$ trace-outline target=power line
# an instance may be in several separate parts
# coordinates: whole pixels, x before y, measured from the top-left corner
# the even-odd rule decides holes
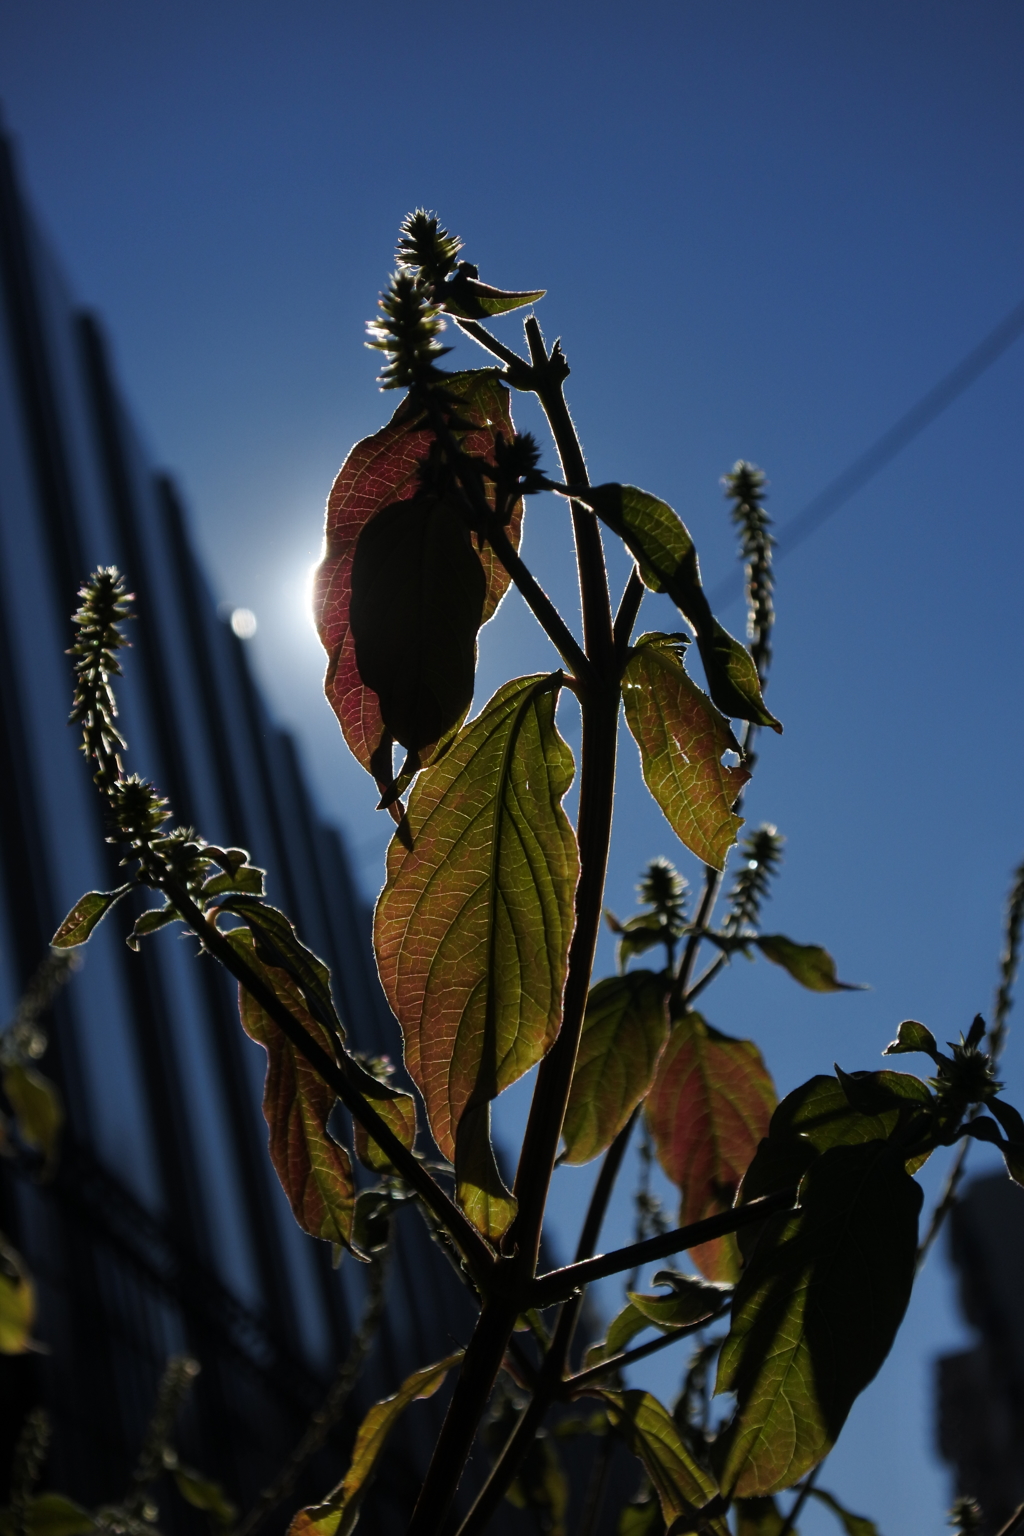
[[[775,559],[779,560],[796,548],[872,479],[940,415],[1003,354],[1024,331],[1024,303],[1023,299],[992,331],[870,447],[829,483],[783,526],[778,537]],[[736,572],[718,584],[709,595],[712,606],[723,607],[741,595],[742,579]]]

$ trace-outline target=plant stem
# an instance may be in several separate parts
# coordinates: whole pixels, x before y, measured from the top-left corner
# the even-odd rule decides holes
[[[634,565],[624,591],[615,617],[613,629],[616,656],[622,665],[625,661],[633,628],[645,591],[645,586],[640,576],[638,568]]]
[[[688,1010],[692,1002],[714,979],[717,974],[728,962],[728,955],[722,951],[684,995],[683,1001],[685,1006]]]
[[[920,1273],[926,1261],[929,1252],[934,1243],[949,1212],[956,1203],[970,1142],[965,1138],[961,1143],[950,1169],[941,1194],[934,1209],[926,1232],[918,1247],[916,1266],[916,1273]]]
[[[338,1065],[211,922],[206,919],[184,889],[169,879],[161,887],[207,950],[230,972],[270,1017],[340,1099],[378,1145],[406,1181],[418,1192],[461,1250],[478,1285],[485,1289],[498,1261],[492,1249],[418,1159],[410,1152]]]
[[[790,1536],[794,1529],[795,1521],[799,1516],[813,1488],[820,1469],[820,1463],[804,1480],[779,1532],[777,1536]]]
[[[529,364],[517,353],[506,346],[480,323],[472,320],[456,318],[456,325],[467,335],[506,364],[513,374],[529,369]],[[513,387],[529,389],[530,385],[514,384]]]
[[[700,905],[694,921],[694,931],[688,939],[680,969],[669,998],[670,1013],[674,1016],[679,1004],[685,1002],[703,933],[709,923],[722,878],[721,872],[705,864],[704,886]]]
[[[697,1222],[588,1260],[548,1272],[535,1280],[526,1304],[543,1308],[567,1297],[582,1285],[687,1250],[713,1238],[731,1233],[780,1211],[793,1209],[797,1191],[794,1187],[773,1193]]]

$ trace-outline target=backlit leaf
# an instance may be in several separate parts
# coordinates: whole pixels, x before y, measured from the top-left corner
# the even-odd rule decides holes
[[[236,1507],[226,1496],[220,1484],[187,1467],[178,1465],[172,1470],[176,1485],[183,1498],[192,1506],[210,1514],[218,1525],[229,1527],[234,1524],[238,1513]]]
[[[373,773],[372,759],[387,740],[377,696],[360,681],[350,623],[352,561],[361,530],[382,508],[416,494],[419,466],[427,454],[434,436],[422,418],[405,400],[385,428],[358,443],[349,454],[335,482],[328,500],[324,556],[315,577],[313,607],[318,632],[329,657],[324,689],[337,716],[349,748],[366,770]],[[495,437],[500,431],[509,442],[514,434],[507,388],[499,381],[496,370],[486,369],[453,375],[445,381],[446,391],[458,399],[460,416],[474,425],[472,431],[455,433],[466,452],[493,460]],[[509,576],[488,544],[478,552],[487,581],[482,623],[492,616],[509,584]],[[507,534],[516,547],[521,533],[522,501],[516,504]]]
[[[590,992],[563,1131],[567,1163],[582,1165],[609,1147],[650,1085],[658,1057],[668,1033],[665,978],[643,969],[601,981]]]
[[[717,1498],[718,1489],[710,1472],[695,1460],[685,1445],[670,1414],[649,1392],[632,1390],[623,1392],[602,1391],[599,1395],[606,1404],[611,1422],[642,1462],[661,1505],[662,1516],[667,1526],[703,1510]],[[709,1514],[701,1524],[691,1528],[727,1536],[728,1528],[723,1517]],[[690,1524],[682,1523],[677,1528],[680,1533],[691,1530]]]
[[[780,731],[782,727],[764,705],[756,669],[749,652],[714,619],[701,585],[696,549],[685,525],[667,503],[635,487],[608,483],[573,495],[588,504],[624,541],[636,559],[644,582],[652,590],[668,594],[694,629],[712,700],[729,718],[739,718]]]
[[[439,288],[438,293],[442,307],[446,312],[464,319],[480,319],[500,315],[537,302],[545,296],[545,290],[527,291],[507,291],[494,288],[470,276],[465,271],[458,271],[455,276]]]
[[[731,809],[750,774],[741,766],[723,766],[722,755],[739,747],[727,721],[689,676],[682,663],[677,637],[647,633],[637,643],[623,675],[623,698],[627,724],[638,745],[645,782],[681,841],[702,861],[720,870],[743,822]]]
[[[30,1499],[26,1510],[25,1529],[28,1536],[87,1536],[97,1528],[97,1523],[91,1514],[74,1501],[59,1493],[45,1492]],[[0,1511],[0,1536],[18,1536],[17,1523],[10,1508]]]
[[[670,1286],[669,1294],[659,1295],[629,1293],[631,1304],[647,1319],[662,1329],[689,1326],[712,1316],[721,1308],[731,1294],[731,1287],[710,1282],[700,1277],[666,1270],[655,1274],[653,1284]]]
[[[826,1506],[838,1519],[846,1536],[879,1536],[878,1528],[874,1522],[866,1517],[854,1514],[848,1510],[830,1493],[814,1486],[810,1491],[810,1495]]]
[[[0,1235],[0,1354],[13,1355],[25,1353],[31,1347],[31,1333],[36,1313],[36,1296],[34,1284],[19,1254]]]
[[[340,1484],[323,1502],[300,1511],[291,1522],[287,1536],[349,1536],[358,1521],[360,1507],[390,1431],[400,1415],[411,1402],[429,1397],[441,1386],[447,1374],[462,1358],[462,1351],[458,1351],[440,1362],[410,1375],[394,1395],[374,1405],[365,1416],[358,1430],[349,1468]]]
[[[366,524],[357,542],[351,573],[350,622],[360,680],[376,694],[384,727],[417,758],[421,749],[429,750],[463,720],[472,700],[476,665],[476,644],[486,590],[485,576],[471,534],[457,508],[445,499],[422,491],[410,498],[389,504]]]
[[[318,1015],[321,1025],[331,1022],[332,1027],[341,1031],[331,994],[329,970],[325,964],[303,944],[289,918],[277,908],[244,895],[235,895],[219,903],[222,909],[234,913],[247,924],[253,935],[256,954],[265,964],[285,970],[303,993],[311,1010]]]
[[[856,1397],[874,1377],[888,1353],[908,1303],[914,1276],[921,1189],[907,1174],[898,1150],[878,1140],[857,1145],[831,1147],[812,1163],[800,1187],[801,1210],[771,1217],[736,1287],[730,1332],[721,1352],[716,1390],[737,1393],[736,1415],[716,1444],[723,1492],[740,1496],[767,1495],[788,1487],[818,1463],[834,1443]]]
[[[64,1111],[58,1090],[52,1082],[35,1068],[18,1063],[13,1063],[3,1070],[3,1088],[15,1115],[20,1137],[26,1145],[43,1153],[48,1165],[55,1157],[64,1120]]]
[[[913,1020],[905,1020],[900,1023],[896,1039],[885,1048],[883,1055],[910,1053],[920,1053],[929,1055],[934,1060],[937,1056],[937,1045],[934,1035],[925,1025]]]
[[[85,894],[66,917],[51,940],[51,946],[57,948],[73,948],[85,943],[97,925],[116,902],[129,891],[130,885],[126,884],[116,890],[109,892],[92,891]]]
[[[327,1123],[335,1103],[335,1095],[249,993],[239,987],[240,1018],[247,1034],[265,1048],[268,1058],[263,1107],[269,1130],[271,1159],[299,1225],[311,1235],[353,1249],[352,1230],[356,1192],[349,1153],[328,1134]],[[333,1055],[331,1040],[307,1009],[297,986],[283,970],[266,965],[258,958],[251,932],[241,927],[224,935],[324,1049]]]
[[[762,935],[753,940],[767,958],[784,969],[797,981],[807,989],[818,992],[832,992],[846,990],[863,990],[861,985],[843,983],[837,979],[834,960],[828,952],[819,946],[798,944],[782,935]]]
[[[433,1134],[442,1153],[457,1164],[463,1201],[482,1189],[479,1171],[467,1166],[481,1157],[481,1116],[470,1120],[460,1158],[456,1132],[467,1112],[481,1107],[529,1070],[546,1052],[558,1032],[578,865],[575,837],[560,803],[573,777],[573,759],[554,722],[558,675],[518,679],[504,686],[460,735],[447,755],[416,782],[406,814],[412,848],[396,835],[388,851],[387,880],[375,912],[374,941],[384,992],[403,1029],[406,1065],[424,1097]]]
[[[661,1058],[644,1110],[662,1168],[681,1191],[679,1223],[692,1223],[730,1207],[740,1182],[768,1128],[776,1100],[773,1082],[754,1043],[721,1034],[693,1011],[676,1024]],[[738,1253],[733,1239],[721,1239],[693,1250],[691,1256],[713,1280],[733,1281],[738,1271]]]
[[[588,1369],[621,1354],[636,1335],[650,1327],[651,1323],[630,1301],[613,1319],[608,1328],[606,1338],[588,1348],[584,1355],[583,1366]]]

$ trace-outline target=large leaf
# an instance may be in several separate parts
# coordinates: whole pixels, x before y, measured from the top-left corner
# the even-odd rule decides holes
[[[268,1126],[271,1159],[299,1225],[311,1235],[353,1249],[352,1234],[356,1193],[350,1156],[329,1134],[326,1126],[337,1097],[251,995],[240,986],[239,1003],[241,1022],[247,1034],[265,1048],[268,1058],[263,1107]],[[299,989],[285,972],[260,962],[250,931],[241,928],[224,935],[323,1048],[333,1055],[330,1039],[305,1006]]]
[[[51,941],[51,946],[57,948],[73,948],[85,943],[104,916],[132,887],[127,884],[111,892],[90,891],[83,895],[69,914],[65,917]]]
[[[723,765],[723,754],[739,749],[727,720],[687,674],[681,659],[678,637],[651,633],[640,637],[623,675],[623,695],[626,721],[639,749],[645,782],[679,838],[700,860],[720,870],[743,822],[732,808],[750,774],[744,767]]]
[[[781,731],[782,727],[764,705],[756,669],[749,652],[714,619],[701,585],[696,549],[686,527],[668,504],[636,487],[608,484],[573,494],[590,506],[624,541],[637,560],[642,579],[651,590],[668,593],[694,629],[712,700],[727,715]]]
[[[645,1111],[661,1166],[681,1191],[680,1223],[690,1223],[728,1208],[767,1128],[776,1100],[773,1082],[754,1043],[721,1034],[693,1011],[676,1024],[659,1063]],[[694,1259],[714,1280],[733,1281],[738,1273],[738,1252],[733,1238],[717,1240],[691,1251]]]
[[[0,1354],[12,1355],[25,1353],[31,1346],[31,1332],[36,1313],[36,1296],[34,1284],[19,1254],[0,1235]]]
[[[382,781],[390,779],[390,762],[384,725],[377,695],[360,680],[350,622],[352,561],[360,534],[371,518],[392,503],[409,498],[417,492],[419,466],[427,455],[434,436],[422,418],[405,400],[386,427],[353,447],[336,479],[328,500],[324,556],[315,576],[313,606],[318,632],[329,657],[324,689],[337,716],[349,748],[367,771],[381,766],[380,757],[388,757],[387,773],[376,775]],[[494,370],[486,369],[455,375],[445,381],[445,390],[459,400],[459,417],[472,425],[472,430],[456,432],[466,452],[493,460],[495,439],[500,431],[509,442],[514,433],[509,406],[509,394]],[[482,622],[491,617],[509,584],[509,576],[487,544],[478,553],[487,580]],[[514,545],[519,545],[523,504],[518,502],[507,532]]]
[[[42,1152],[48,1164],[52,1164],[56,1154],[64,1118],[63,1106],[56,1086],[35,1068],[15,1062],[4,1069],[2,1077],[3,1089],[14,1112],[22,1141],[28,1146]]]
[[[599,1395],[606,1404],[611,1422],[641,1461],[658,1496],[665,1525],[673,1529],[673,1522],[681,1521],[674,1529],[680,1533],[699,1530],[726,1536],[729,1531],[722,1516],[710,1515],[691,1526],[688,1520],[716,1500],[718,1489],[711,1474],[695,1460],[683,1442],[673,1418],[660,1402],[647,1392],[631,1390],[623,1392],[602,1391]]]
[[[642,970],[600,981],[589,993],[580,1045],[563,1130],[566,1162],[582,1165],[608,1148],[650,1086],[657,1060],[668,1033],[665,977]]]
[[[782,935],[761,935],[753,940],[767,958],[784,969],[797,981],[807,989],[818,992],[831,992],[847,990],[863,990],[863,986],[841,982],[837,979],[835,963],[831,955],[820,946],[799,944]]]
[[[463,720],[473,697],[476,663],[476,642],[486,591],[485,576],[469,530],[458,509],[449,500],[425,491],[410,498],[389,504],[363,527],[352,564],[350,618],[360,680],[377,695],[384,727],[413,755],[413,765]]]
[[[736,1415],[719,1440],[717,1453],[723,1492],[742,1496],[765,1495],[783,1490],[817,1464],[835,1442],[855,1398],[875,1376],[890,1348],[909,1301],[915,1267],[921,1189],[906,1173],[899,1150],[877,1139],[856,1146],[832,1146],[813,1162],[800,1187],[801,1210],[770,1219],[736,1289],[730,1333],[720,1355],[717,1390],[737,1393]]]
[[[558,675],[520,679],[505,685],[460,736],[442,761],[420,778],[410,797],[407,816],[412,848],[396,835],[389,848],[386,883],[375,912],[374,941],[383,986],[404,1033],[406,1065],[424,1098],[433,1134],[442,1152],[456,1163],[462,1201],[476,1212],[475,1200],[490,1204],[486,1107],[490,1100],[529,1070],[551,1046],[559,1028],[578,863],[575,836],[560,804],[574,774],[572,756],[554,725]],[[479,1221],[492,1221],[484,1208]]]
[[[365,1416],[358,1430],[349,1467],[341,1483],[321,1504],[303,1509],[292,1520],[287,1536],[349,1536],[357,1523],[361,1504],[391,1429],[405,1408],[414,1401],[430,1397],[442,1384],[447,1374],[463,1358],[461,1350],[437,1363],[410,1375],[394,1395],[374,1405]]]

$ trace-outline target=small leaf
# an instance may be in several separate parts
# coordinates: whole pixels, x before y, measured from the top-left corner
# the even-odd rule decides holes
[[[88,1536],[97,1529],[97,1523],[89,1512],[67,1497],[59,1493],[45,1492],[29,1500],[25,1522],[26,1536]],[[18,1536],[11,1510],[0,1511],[0,1536]]]
[[[267,1050],[268,1062],[263,1108],[270,1132],[270,1156],[299,1225],[311,1235],[355,1250],[352,1233],[356,1195],[350,1156],[327,1132],[327,1123],[335,1103],[335,1095],[249,993],[239,987],[239,1008],[244,1031]],[[251,932],[241,927],[224,935],[324,1049],[333,1052],[329,1038],[307,1009],[296,984],[284,971],[265,965],[258,957]]]
[[[358,1521],[360,1506],[390,1431],[402,1412],[411,1402],[429,1397],[440,1387],[449,1371],[460,1362],[463,1354],[461,1350],[441,1361],[409,1376],[394,1395],[374,1405],[365,1416],[358,1430],[349,1468],[342,1481],[322,1503],[300,1511],[291,1522],[287,1536],[349,1536]]]
[[[36,1314],[36,1296],[34,1284],[19,1254],[0,1235],[0,1354],[9,1355],[23,1354],[31,1348],[31,1332]]]
[[[406,1067],[422,1093],[437,1147],[457,1165],[461,1200],[483,1200],[489,1211],[493,1167],[486,1163],[486,1122],[469,1125],[459,1147],[456,1133],[465,1114],[484,1105],[530,1069],[548,1050],[558,1032],[578,865],[575,836],[560,804],[574,774],[572,756],[554,724],[559,676],[517,679],[505,685],[460,735],[444,759],[419,779],[411,794],[406,819],[412,846],[397,835],[389,846],[386,881],[374,918],[374,945],[385,994],[403,1029]]]
[[[623,698],[627,724],[639,748],[644,779],[676,834],[700,860],[720,870],[743,822],[731,809],[750,774],[745,768],[723,766],[723,754],[740,749],[727,721],[688,675],[680,659],[678,637],[647,633],[637,642],[623,675]]]
[[[140,939],[180,919],[177,909],[169,903],[162,907],[149,909],[137,918],[132,930],[126,939],[127,946],[138,952]]]
[[[735,1536],[783,1536],[784,1531],[796,1536],[796,1528],[788,1526],[773,1496],[746,1499],[737,1499],[734,1504],[737,1519]]]
[[[910,1053],[921,1053],[929,1055],[935,1061],[938,1057],[937,1045],[934,1035],[924,1025],[912,1020],[904,1020],[899,1026],[897,1037],[884,1050],[883,1055]]]
[[[660,1502],[663,1519],[669,1528],[678,1519],[693,1516],[717,1499],[718,1489],[710,1472],[695,1460],[686,1447],[670,1414],[649,1392],[633,1390],[622,1392],[603,1391],[598,1394],[607,1405],[611,1422],[642,1462]],[[724,1518],[708,1515],[699,1528],[716,1536],[729,1536]]]
[[[762,935],[753,940],[768,959],[785,969],[794,979],[809,990],[826,993],[847,990],[864,990],[862,985],[843,983],[837,979],[834,959],[820,946],[798,944],[782,935]]]
[[[690,533],[674,511],[665,503],[636,487],[608,484],[572,494],[589,505],[622,538],[637,560],[644,583],[653,590],[667,593],[694,628],[712,700],[729,718],[740,718],[781,732],[782,726],[765,707],[756,668],[749,652],[714,619],[701,585],[697,555]]]
[[[583,1366],[588,1369],[621,1354],[635,1336],[651,1326],[651,1321],[630,1302],[618,1313],[609,1326],[605,1339],[589,1347],[584,1355]]]
[[[887,1355],[909,1300],[916,1265],[917,1225],[923,1192],[905,1171],[899,1150],[877,1140],[854,1146],[832,1146],[812,1163],[800,1187],[800,1211],[770,1218],[736,1288],[730,1333],[721,1350],[716,1391],[737,1393],[736,1414],[715,1445],[723,1493],[740,1496],[769,1495],[790,1486],[820,1461],[835,1442],[854,1400],[876,1374]]]
[[[463,319],[480,319],[500,315],[537,302],[545,296],[546,290],[526,291],[504,291],[483,283],[463,271],[458,271],[455,276],[439,288],[438,293],[442,308],[448,313]]]
[[[350,621],[352,561],[361,531],[382,508],[416,494],[420,467],[433,442],[433,434],[420,411],[408,399],[401,404],[386,427],[353,447],[336,479],[328,500],[324,558],[316,573],[313,606],[318,632],[329,659],[324,688],[350,749],[368,773],[380,768],[380,755],[386,756],[386,774],[376,773],[379,783],[390,781],[390,751],[377,697],[360,679]],[[470,430],[452,429],[466,453],[492,460],[499,431],[509,443],[514,435],[507,389],[493,368],[447,376],[444,391],[459,402],[459,416],[472,426]],[[487,581],[482,623],[492,617],[511,579],[488,543],[477,551]],[[516,548],[521,536],[522,500],[515,505],[507,534]],[[424,765],[430,755],[421,753]]]
[[[201,896],[204,902],[219,896],[231,893],[242,893],[260,897],[264,896],[265,871],[253,866],[243,865],[230,872],[225,872],[210,878],[202,887]]]
[[[229,1527],[234,1524],[238,1512],[235,1505],[228,1499],[220,1485],[190,1468],[179,1465],[174,1470],[175,1483],[183,1498],[191,1505],[210,1514],[218,1525]]]
[[[833,1512],[842,1526],[845,1536],[879,1536],[878,1528],[874,1522],[866,1517],[850,1513],[831,1493],[813,1486],[809,1493]]]
[[[14,1062],[3,1070],[3,1089],[15,1115],[21,1140],[28,1146],[43,1153],[48,1165],[54,1162],[64,1121],[64,1112],[60,1095],[55,1085],[35,1068]]]
[[[694,1011],[677,1023],[664,1050],[644,1109],[662,1168],[681,1191],[679,1222],[687,1224],[728,1208],[768,1126],[777,1099],[772,1081],[755,1044],[719,1033]],[[737,1278],[738,1254],[734,1241],[718,1241],[691,1251],[694,1259],[712,1279],[727,1281]]]
[[[485,574],[463,517],[451,501],[426,491],[386,506],[364,526],[357,543],[351,571],[350,620],[360,680],[377,695],[384,727],[417,758],[422,748],[430,755],[438,743],[463,721],[472,700],[476,665],[476,645],[486,592]]]
[[[601,981],[590,991],[563,1130],[566,1163],[583,1164],[608,1148],[650,1086],[657,1060],[668,1033],[668,1021],[665,978],[644,969]]]
[[[875,1072],[859,1071],[848,1074],[836,1065],[836,1076],[851,1107],[864,1115],[880,1115],[891,1109],[900,1109],[908,1105],[918,1105],[929,1108],[933,1107],[935,1101],[926,1084],[914,1075],[884,1070]]]
[[[628,1292],[631,1303],[644,1317],[662,1329],[689,1326],[709,1318],[719,1311],[732,1293],[732,1286],[716,1284],[699,1277],[664,1269],[656,1274],[653,1281],[654,1285],[668,1285],[671,1289],[668,1295],[648,1295]]]
[[[109,892],[92,891],[85,894],[63,921],[51,941],[51,946],[57,948],[73,948],[85,943],[104,916],[131,888],[130,884],[126,884],[116,890]]]

